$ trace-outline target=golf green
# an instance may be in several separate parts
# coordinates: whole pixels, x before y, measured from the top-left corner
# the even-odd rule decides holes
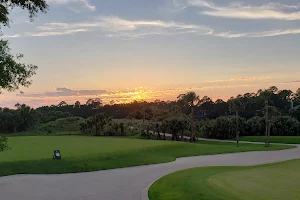
[[[159,141],[136,139],[112,137],[69,136],[30,136],[26,137],[9,137],[9,146],[13,149],[0,153],[0,176],[16,174],[54,174],[93,171],[134,166],[160,163],[173,161],[179,157],[216,154],[237,152],[252,151],[277,150],[282,149],[293,148],[292,146],[272,145],[266,148],[262,145],[246,144],[241,144],[239,148],[233,143],[205,142],[199,142],[195,144],[169,141]],[[52,160],[53,150],[61,150],[62,160],[58,161]]]
[[[300,195],[300,190],[298,186],[300,183],[300,173],[298,172],[300,167],[300,160],[294,160],[281,163],[250,167],[210,167],[190,169],[174,173],[164,177],[153,184],[149,191],[149,196],[150,200],[217,200],[284,200],[298,200]]]

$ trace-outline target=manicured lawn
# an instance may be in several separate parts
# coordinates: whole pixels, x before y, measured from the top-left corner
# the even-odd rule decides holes
[[[300,166],[300,160],[295,160],[282,163],[251,167],[211,167],[190,169],[174,173],[164,177],[156,182],[149,190],[149,196],[150,200],[217,200],[252,200],[256,199],[263,200],[298,200],[300,195],[300,190],[298,186],[300,183],[300,173],[298,173]]]
[[[205,142],[200,142],[195,144],[167,141],[156,141],[136,139],[111,137],[68,136],[29,136],[25,137],[9,137],[9,146],[13,149],[0,153],[0,176],[16,174],[49,174],[91,171],[116,168],[159,163],[174,161],[178,157],[214,154],[248,151],[276,150],[281,149],[292,148],[291,146],[273,145],[267,148],[262,145],[244,144],[238,147],[231,143]],[[53,150],[60,150],[62,155],[62,160],[58,161],[52,160]]]
[[[270,138],[270,142],[272,143],[276,143],[293,144],[300,144],[300,136],[271,136]],[[265,142],[265,137],[263,136],[244,136],[246,137],[241,137],[240,140],[243,141],[260,142]]]

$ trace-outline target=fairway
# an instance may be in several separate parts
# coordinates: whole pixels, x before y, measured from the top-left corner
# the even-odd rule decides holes
[[[257,200],[280,200],[284,199],[291,200],[298,200],[300,195],[300,190],[298,186],[300,183],[300,173],[298,173],[300,166],[300,160],[294,160],[281,163],[260,166],[248,167],[210,167],[190,169],[174,173],[164,177],[152,185],[149,191],[149,196],[150,200],[195,200],[193,199],[202,200]]]
[[[216,154],[237,152],[252,151],[277,150],[282,149],[293,148],[292,146],[272,145],[266,148],[262,145],[246,144],[241,144],[239,148],[233,143],[225,143],[201,141],[195,144],[169,141],[159,141],[136,139],[112,137],[67,136],[30,136],[26,137],[9,137],[9,144],[12,150],[7,151],[0,153],[0,176],[16,174],[55,174],[77,172],[83,172],[101,170],[151,164],[167,162],[173,161],[179,157]],[[53,150],[60,150],[62,155],[62,160],[58,161],[52,160]]]
[[[63,158],[69,159],[70,158],[80,158],[111,153],[134,150],[143,149],[151,147],[165,146],[173,144],[172,142],[152,141],[133,139],[119,138],[97,137],[73,136],[63,136],[59,137],[53,136],[30,136],[26,137],[9,137],[9,143],[12,150],[0,153],[0,162],[6,162],[28,160],[34,160],[47,159],[52,158],[53,150],[60,150],[62,154]]]
[[[300,144],[300,136],[271,136],[270,138],[270,142],[273,143],[291,144]],[[245,136],[240,138],[241,141],[260,142],[265,142],[265,136]]]

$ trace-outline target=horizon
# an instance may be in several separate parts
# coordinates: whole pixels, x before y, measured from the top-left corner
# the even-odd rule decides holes
[[[86,104],[87,101],[91,99],[100,99],[103,105],[128,104],[135,102],[149,102],[147,103],[158,101],[166,102],[173,101],[177,101],[178,95],[189,92],[195,92],[195,90],[191,90],[192,88],[187,89],[183,88],[172,89],[155,91],[155,90],[140,87],[133,90],[127,89],[128,90],[118,91],[92,90],[82,90],[76,91],[66,88],[57,88],[55,92],[51,92],[42,94],[30,94],[26,96],[30,97],[34,97],[33,98],[46,96],[54,98],[52,101],[43,101],[43,104],[37,104],[34,106],[28,105],[34,108],[46,106],[56,106],[63,101],[67,103],[67,105],[74,105],[78,101],[82,104]],[[200,100],[203,97],[207,96],[215,102],[216,100],[221,99],[226,102],[232,97],[236,98],[238,95],[251,94],[257,94],[258,90],[261,89],[263,90],[268,89],[273,86],[265,88],[260,88],[255,91],[250,91],[243,93],[241,93],[223,98],[212,97],[207,95],[199,96]],[[158,98],[163,97],[156,94],[160,92],[169,92],[167,93],[171,98]],[[8,106],[2,106],[8,108],[15,108],[15,104],[24,104],[21,102],[15,102],[11,106],[12,102],[9,102]],[[73,100],[64,100],[64,96],[70,97],[68,96],[73,95]],[[209,88],[198,88],[198,90],[203,89],[208,92]],[[288,88],[282,89],[278,88],[278,91],[289,90]],[[295,93],[296,90],[300,90],[300,88],[296,88],[294,91],[290,90]],[[17,94],[17,96],[22,96],[25,94]],[[99,93],[96,95],[90,93],[94,93],[92,92]],[[56,101],[58,96],[59,101]],[[182,93],[178,92],[182,91]],[[83,95],[88,94],[90,95]]]
[[[33,79],[33,84],[28,88],[20,88],[25,93],[4,91],[0,96],[0,107],[12,107],[17,103],[24,103],[32,107],[57,104],[61,101],[74,104],[77,100],[82,103],[91,98],[99,98],[106,104],[112,100],[122,103],[127,103],[136,100],[153,101],[157,99],[164,100],[175,100],[178,94],[193,90],[201,97],[208,96],[215,100],[221,99],[225,100],[236,95],[276,86],[281,90],[289,89],[295,92],[300,86],[300,76],[298,51],[300,53],[300,4],[298,0],[275,1],[265,0],[224,1],[218,0],[154,0],[149,2],[134,0],[113,0],[109,2],[92,0],[48,0],[50,10],[45,14],[41,13],[30,23],[27,11],[18,9],[11,11],[12,22],[9,28],[3,27],[3,38],[8,39],[13,53],[24,53],[22,62],[36,64],[39,68]]]

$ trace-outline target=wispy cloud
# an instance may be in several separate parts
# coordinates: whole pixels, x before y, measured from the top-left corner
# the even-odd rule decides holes
[[[35,37],[43,37],[52,36],[67,35],[71,35],[82,32],[86,32],[89,30],[87,29],[73,29],[69,30],[52,32],[50,31],[46,32],[32,33],[28,33],[28,36]]]
[[[5,38],[15,38],[22,37],[22,35],[21,34],[7,35],[5,34],[0,37]]]
[[[79,13],[80,13],[84,10],[90,11],[94,11],[96,10],[96,6],[92,5],[89,1],[90,0],[46,0],[49,4],[66,5],[68,5],[68,8],[73,11]]]
[[[24,94],[17,94],[17,96],[28,97],[58,97],[75,96],[96,96],[101,95],[107,93],[107,91],[105,90],[74,90],[67,88],[63,87],[65,88],[57,88],[55,92],[40,93]]]
[[[117,17],[106,17],[101,17],[96,20],[90,22],[68,23],[55,22],[47,23],[43,25],[37,27],[37,31],[32,33],[28,33],[13,35],[8,35],[5,37],[23,37],[50,36],[65,35],[69,35],[81,32],[96,31],[100,31],[104,35],[110,37],[133,39],[140,38],[153,35],[172,35],[192,33],[200,35],[207,35],[212,34],[213,30],[207,27],[193,24],[187,24],[179,22],[170,21],[152,20],[130,20],[124,19]]]
[[[288,84],[289,83],[300,83],[300,80],[295,80],[291,81],[283,82]]]
[[[130,20],[122,19],[118,17],[104,17],[100,18],[99,27],[103,30],[110,32],[107,36],[114,37],[119,37],[138,38],[147,36],[152,35],[171,35],[187,33],[196,33],[202,35],[206,34],[210,34],[213,30],[208,27],[192,24],[187,24],[179,22],[175,22],[171,21],[169,22],[158,20]]]
[[[83,32],[87,32],[90,30],[86,29],[71,29],[69,30],[50,31],[36,32],[30,33],[18,34],[10,35],[3,35],[2,38],[13,38],[30,37],[41,37],[56,36],[69,35],[73,35],[77,33]]]
[[[233,82],[248,81],[256,81],[269,80],[272,78],[270,77],[237,77],[239,78],[235,78],[220,80],[215,80],[208,82],[210,83],[214,83],[229,82]]]
[[[229,38],[235,38],[246,37],[249,35],[246,33],[232,33],[230,30],[229,32],[215,33],[214,35],[218,37]]]
[[[218,37],[229,38],[254,38],[267,37],[271,37],[285,35],[295,35],[300,34],[300,29],[289,29],[285,30],[277,30],[267,31],[257,32],[239,33],[228,32],[220,33],[215,33],[214,35]]]
[[[199,12],[199,14],[212,16],[229,18],[250,19],[268,19],[291,20],[300,20],[300,4],[292,5],[286,5],[278,3],[271,3],[265,4],[258,6],[249,5],[238,3],[232,3],[227,6],[219,6],[214,3],[210,1],[200,0],[174,0],[174,6],[184,9],[190,7],[198,7],[202,9]]]
[[[36,32],[10,35],[4,35],[3,38],[28,37],[39,37],[52,36],[71,35],[84,32],[89,32],[98,31],[103,35],[108,37],[126,39],[132,39],[143,38],[148,36],[159,35],[166,36],[183,34],[206,35],[225,38],[244,38],[267,37],[286,35],[291,35],[300,34],[300,29],[273,30],[257,32],[234,32],[230,31],[226,32],[218,32],[209,27],[203,26],[196,24],[189,24],[181,22],[154,20],[133,20],[123,19],[119,17],[111,17],[103,16],[105,17],[100,17],[96,20],[88,22],[68,23],[56,22],[46,23],[36,28]]]

